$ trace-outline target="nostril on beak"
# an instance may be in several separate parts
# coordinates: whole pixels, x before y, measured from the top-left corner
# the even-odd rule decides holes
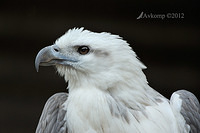
[[[60,51],[56,48],[53,49],[57,52],[58,52]]]
[[[59,47],[55,45],[54,47],[53,45],[53,49],[55,52],[59,52]]]

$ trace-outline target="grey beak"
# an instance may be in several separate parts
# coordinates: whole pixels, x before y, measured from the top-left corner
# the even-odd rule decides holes
[[[58,64],[67,65],[69,65],[69,62],[76,62],[78,61],[70,57],[67,57],[60,53],[60,48],[56,45],[50,45],[52,46],[48,46],[40,50],[37,55],[35,61],[35,66],[37,73],[39,70],[39,66],[50,66]]]

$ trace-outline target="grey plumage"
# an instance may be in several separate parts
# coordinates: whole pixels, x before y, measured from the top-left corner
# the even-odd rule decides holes
[[[67,133],[66,122],[64,119],[66,112],[67,111],[63,110],[63,104],[67,99],[68,96],[67,93],[57,93],[55,94],[49,98],[44,107],[43,112],[40,118],[38,126],[37,125],[36,133]]]
[[[184,90],[181,90],[174,92],[179,95],[179,97],[182,101],[181,111],[180,112],[186,121],[186,122],[190,127],[190,133],[200,133],[200,107],[199,102],[195,95],[188,91]]]

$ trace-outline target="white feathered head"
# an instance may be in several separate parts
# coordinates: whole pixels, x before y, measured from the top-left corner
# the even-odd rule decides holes
[[[101,89],[108,89],[121,83],[138,82],[147,83],[146,78],[142,71],[145,67],[137,58],[135,52],[131,48],[127,42],[117,35],[113,35],[109,33],[104,32],[100,33],[91,32],[82,28],[75,28],[68,31],[62,36],[56,40],[55,44],[44,48],[39,52],[36,58],[35,62],[37,70],[39,69],[39,65],[43,66],[50,65],[55,65],[59,74],[64,77],[67,82],[69,81],[69,89],[77,88],[85,86],[94,86]]]

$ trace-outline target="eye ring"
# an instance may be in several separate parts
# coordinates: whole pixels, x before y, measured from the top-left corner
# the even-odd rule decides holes
[[[85,55],[91,50],[87,47],[89,46],[80,46],[77,51],[78,53],[82,55]]]

